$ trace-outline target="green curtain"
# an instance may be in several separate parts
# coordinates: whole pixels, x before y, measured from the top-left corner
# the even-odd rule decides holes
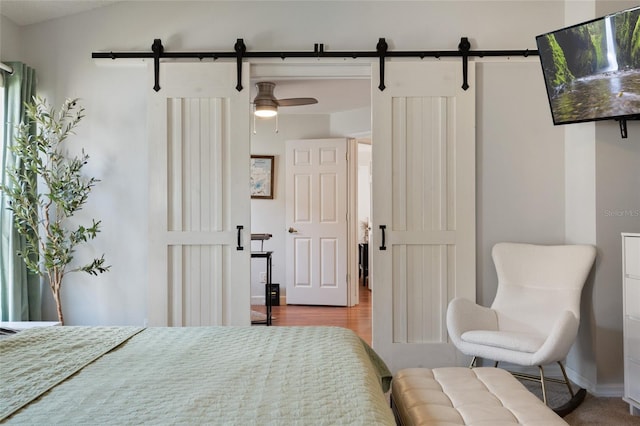
[[[25,246],[25,239],[18,234],[14,226],[12,213],[8,208],[8,201],[4,193],[0,191],[0,228],[2,236],[0,243],[0,321],[41,321],[42,287],[39,276],[28,271],[24,262],[16,253]],[[35,94],[36,77],[33,69],[19,62],[8,62],[14,70],[12,74],[4,74],[5,97],[4,108],[4,131],[0,169],[0,175],[1,183],[6,186],[9,182],[6,173],[10,165],[20,167],[9,148],[14,142],[17,132],[17,126],[25,120],[25,102],[29,102]]]

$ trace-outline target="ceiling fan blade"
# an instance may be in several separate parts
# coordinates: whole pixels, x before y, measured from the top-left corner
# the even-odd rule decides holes
[[[278,106],[286,107],[289,106],[298,106],[314,104],[318,103],[318,100],[314,98],[288,98],[286,99],[279,99],[277,100]]]

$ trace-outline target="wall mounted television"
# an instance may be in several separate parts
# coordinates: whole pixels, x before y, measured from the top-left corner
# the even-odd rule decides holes
[[[640,6],[537,36],[536,40],[554,125],[609,119],[616,119],[624,123],[623,137],[626,137],[626,119],[640,119]]]

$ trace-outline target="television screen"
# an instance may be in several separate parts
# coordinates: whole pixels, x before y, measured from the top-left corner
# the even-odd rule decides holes
[[[617,118],[637,118],[640,114],[640,6],[566,28],[537,36],[536,40],[539,53],[554,125]]]

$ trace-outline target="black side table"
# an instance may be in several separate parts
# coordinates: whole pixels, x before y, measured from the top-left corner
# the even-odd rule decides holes
[[[251,258],[266,258],[266,276],[265,295],[266,317],[265,321],[252,321],[252,324],[260,324],[264,323],[268,326],[272,325],[272,307],[271,298],[269,292],[271,288],[272,280],[271,276],[272,272],[272,251],[251,251]]]
[[[368,276],[368,243],[360,243],[358,253],[359,251],[359,276],[361,276],[363,280],[363,285],[366,285],[366,280]]]

